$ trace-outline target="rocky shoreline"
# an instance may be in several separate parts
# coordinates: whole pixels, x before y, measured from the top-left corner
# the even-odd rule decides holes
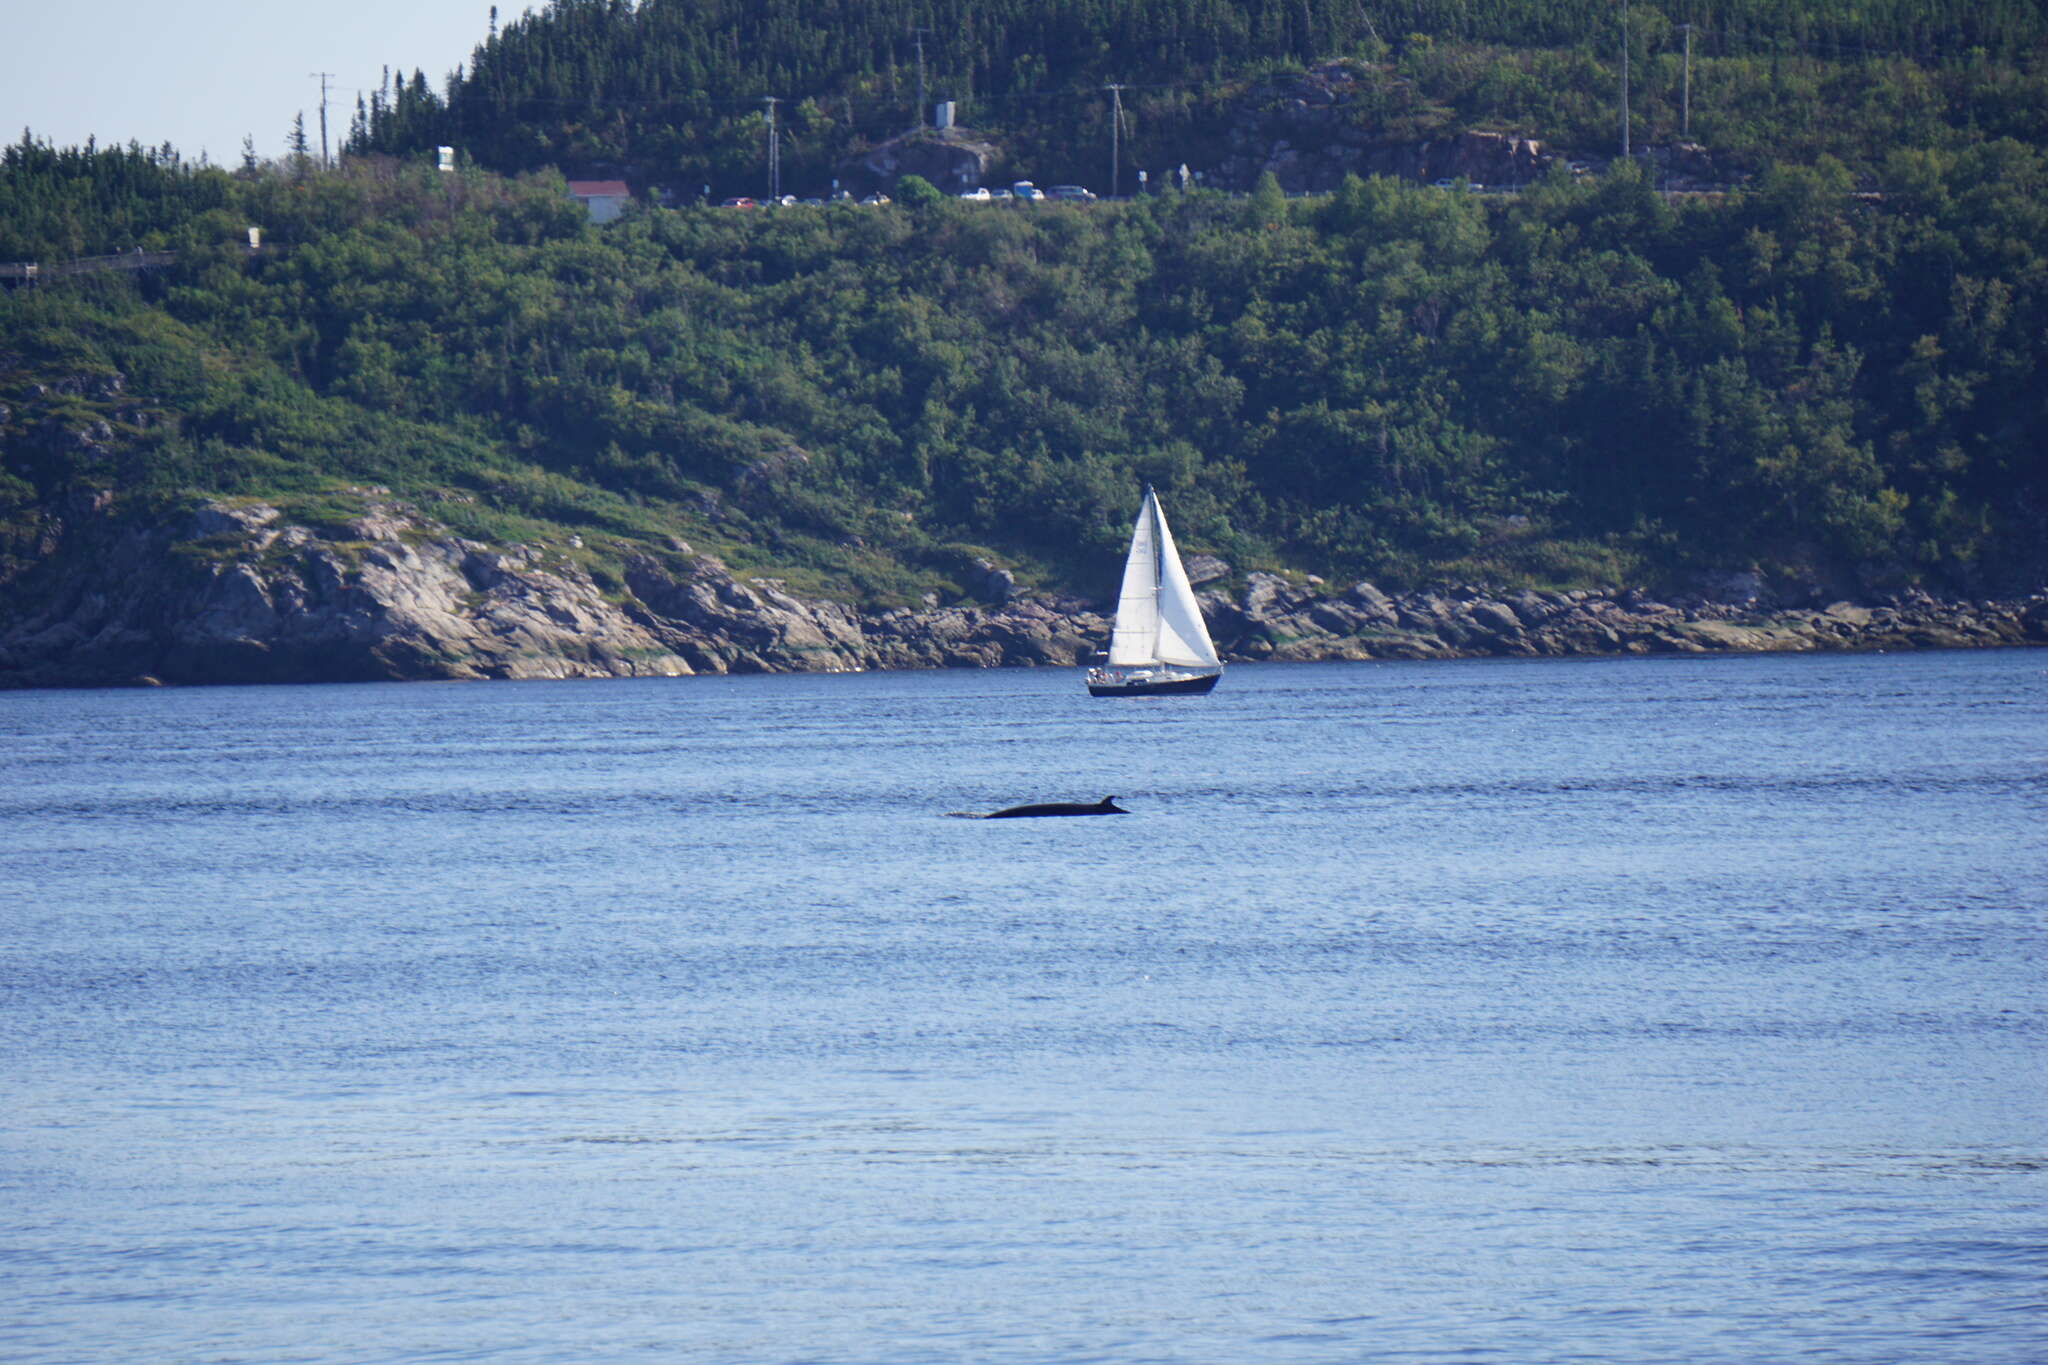
[[[461,539],[397,502],[375,503],[339,537],[290,523],[266,504],[205,504],[181,526],[136,527],[109,516],[103,498],[72,509],[0,599],[0,688],[428,679],[521,679],[1081,664],[1108,638],[1106,603],[1009,594],[1007,575],[992,574],[991,601],[874,611],[794,596],[777,580],[736,575],[715,557],[688,552],[629,560],[622,584],[605,588],[571,556],[541,548],[497,549]],[[1987,647],[2048,643],[2048,593],[1988,601],[1944,600],[1914,589],[1867,601],[1775,600],[1755,580],[1734,579],[1710,593],[1663,601],[1642,592],[1497,592],[1469,587],[1392,594],[1364,582],[1342,590],[1255,572],[1231,589],[1202,592],[1204,612],[1226,660],[1348,660]]]

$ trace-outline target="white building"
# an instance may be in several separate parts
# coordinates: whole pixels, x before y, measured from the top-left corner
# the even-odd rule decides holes
[[[568,186],[570,195],[586,208],[591,221],[600,224],[615,220],[622,215],[631,198],[630,188],[623,180],[590,181],[570,180]]]

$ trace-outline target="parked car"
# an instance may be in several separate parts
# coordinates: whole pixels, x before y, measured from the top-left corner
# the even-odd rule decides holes
[[[1024,201],[1039,201],[1045,198],[1044,194],[1029,180],[1016,182],[1011,189],[1011,195],[1013,199]]]
[[[850,191],[843,189],[835,189],[830,196],[831,202],[854,202],[855,197]]]
[[[1433,181],[1433,187],[1441,189],[1451,189],[1456,187],[1456,181],[1449,178],[1441,178]]]
[[[1051,200],[1071,202],[1086,202],[1095,200],[1097,196],[1086,188],[1078,185],[1064,184],[1051,187],[1045,193],[1045,197]]]
[[[758,207],[757,201],[749,197],[730,197],[721,201],[721,207],[734,208],[753,208]]]
[[[890,197],[879,192],[874,192],[860,199],[859,203],[864,206],[873,206],[886,205],[892,202]]]
[[[957,197],[962,200],[981,202],[988,202],[992,198],[990,190],[985,187],[977,187],[959,192]]]
[[[998,188],[989,191],[989,198],[993,201],[1010,201],[1013,197],[1010,190]]]

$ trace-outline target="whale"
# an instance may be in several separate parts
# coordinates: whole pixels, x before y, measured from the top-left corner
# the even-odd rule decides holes
[[[1117,796],[1107,796],[1098,803],[1072,803],[1056,802],[1019,805],[990,813],[984,819],[1103,815],[1132,813],[1114,804]]]

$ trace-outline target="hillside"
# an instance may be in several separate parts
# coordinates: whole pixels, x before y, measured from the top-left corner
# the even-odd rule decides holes
[[[415,155],[445,143],[504,173],[556,165],[571,174],[626,173],[637,185],[690,197],[762,193],[767,184],[764,96],[776,96],[783,185],[817,194],[859,153],[917,124],[920,59],[927,98],[955,100],[959,118],[1003,150],[1002,175],[1109,186],[1110,82],[1124,83],[1121,158],[1129,168],[1218,170],[1248,114],[1292,105],[1291,76],[1335,59],[1348,66],[1338,119],[1357,142],[1410,147],[1479,130],[1546,142],[1576,157],[1612,155],[1619,141],[1620,9],[1609,3],[1515,0],[1481,6],[1437,0],[1383,7],[1321,0],[964,0],[827,7],[789,2],[562,0],[495,30],[445,83],[401,71],[359,109],[350,144],[356,152]],[[1692,142],[1706,147],[1717,175],[1734,178],[1831,154],[1868,181],[1898,147],[1953,149],[2002,138],[2048,142],[2048,90],[2042,62],[2048,27],[2039,6],[2012,1],[1957,7],[1912,0],[1852,0],[1792,7],[1750,0],[1630,9],[1631,137],[1637,148]]]
[[[2027,24],[1992,6],[1942,34],[1983,38],[1986,50],[1957,61],[1771,59],[1780,126],[1806,121],[1805,164],[1707,148],[1746,167],[1740,192],[1665,195],[1635,162],[1577,174],[1553,157],[1517,193],[1477,195],[1354,173],[1419,129],[1483,122],[1448,105],[1374,103],[1439,79],[1490,90],[1503,61],[1542,74],[1572,49],[1482,47],[1513,32],[1404,37],[1400,52],[1211,74],[1251,195],[1198,190],[1081,207],[1003,208],[913,192],[888,209],[636,209],[602,228],[588,222],[555,169],[437,173],[418,156],[357,153],[330,171],[300,159],[228,170],[184,164],[170,148],[52,149],[27,136],[0,154],[0,262],[146,249],[149,269],[47,279],[0,295],[0,637],[43,640],[119,554],[159,553],[193,593],[133,601],[139,619],[207,595],[244,570],[287,595],[411,544],[445,567],[489,555],[527,568],[427,594],[548,633],[492,593],[620,618],[616,639],[689,656],[648,617],[650,583],[768,584],[808,611],[855,612],[863,640],[957,628],[890,617],[1008,598],[1053,605],[1063,650],[1109,582],[1139,486],[1159,486],[1186,547],[1218,561],[1215,589],[1277,649],[1265,579],[1330,599],[1362,581],[1399,596],[1464,583],[1502,603],[1528,591],[1797,605],[1908,594],[2021,596],[2048,581],[2048,167]],[[595,34],[685,17],[653,3],[561,5],[498,32],[486,50],[556,42],[573,20]],[[1919,81],[1923,104],[1890,104],[1893,143],[1799,82],[1818,71],[1835,95]],[[1287,198],[1260,139],[1309,125],[1283,168],[1328,178],[1334,193]],[[241,525],[249,506],[271,530],[150,539],[163,526]],[[848,647],[843,663],[951,657],[924,637],[900,655]],[[1582,52],[1585,80],[1524,84],[1566,101],[1597,86],[1598,61]],[[1376,598],[1324,611],[1324,629],[1364,629]],[[420,87],[414,113],[457,118],[471,73],[445,102]],[[1400,629],[1456,650],[1418,604]],[[725,664],[772,659],[736,625]],[[873,81],[868,59],[840,54],[834,80]],[[534,124],[529,160],[557,150]]]
[[[1749,197],[1666,201],[1625,167],[1593,184],[1559,175],[1508,201],[1370,181],[1320,201],[1190,195],[1033,214],[942,202],[912,211],[658,212],[593,229],[550,179],[455,178],[369,161],[325,177],[169,172],[199,212],[168,236],[193,241],[224,222],[262,221],[273,253],[192,246],[175,270],[137,282],[20,290],[4,300],[11,474],[18,507],[86,482],[137,491],[309,496],[338,481],[469,492],[480,530],[496,515],[657,536],[677,527],[856,594],[908,593],[905,563],[947,572],[963,545],[1001,548],[1047,582],[1080,587],[1116,539],[1139,480],[1171,489],[1189,539],[1236,562],[1410,581],[1447,574],[1610,579],[1759,561],[1900,580],[2031,564],[2042,523],[2043,157],[2000,143],[1953,157],[1901,156],[1885,202],[1852,198],[1841,171],[1775,172]],[[148,424],[116,419],[109,456],[65,459],[27,443],[25,388],[50,371],[125,374],[123,398],[159,413]],[[82,398],[39,422],[84,421],[95,409]]]

